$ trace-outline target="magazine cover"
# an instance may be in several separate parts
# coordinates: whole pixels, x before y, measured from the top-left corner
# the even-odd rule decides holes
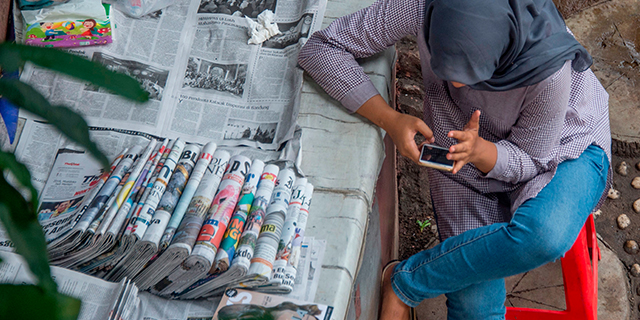
[[[214,315],[213,320],[242,320],[246,319],[265,320],[326,320],[330,319],[334,307],[315,303],[286,298],[285,296],[260,293],[241,289],[234,288],[226,290]]]

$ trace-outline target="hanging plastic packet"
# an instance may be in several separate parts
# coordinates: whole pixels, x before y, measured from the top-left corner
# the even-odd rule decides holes
[[[131,17],[135,18],[139,18],[150,13],[160,10],[174,3],[174,0],[114,0],[114,6],[115,8]]]
[[[108,15],[110,7],[102,4],[100,0],[72,0],[68,2],[38,10],[23,10],[22,13],[26,27],[25,44],[34,46],[49,47],[76,47],[112,43],[112,29]]]
[[[35,10],[50,6],[52,5],[67,2],[64,0],[18,0],[18,6],[20,10]]]

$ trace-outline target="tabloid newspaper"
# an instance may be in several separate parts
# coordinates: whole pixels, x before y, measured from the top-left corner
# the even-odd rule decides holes
[[[333,311],[333,307],[320,304],[287,298],[282,296],[272,295],[240,289],[229,289],[225,291],[213,318],[215,320],[254,319],[307,320],[326,320],[330,319]]]
[[[30,64],[26,66],[20,79],[31,84],[53,104],[65,105],[82,114],[90,125],[111,128],[138,131],[161,137],[180,137],[187,141],[201,143],[213,142],[225,146],[245,145],[274,150],[294,135],[299,107],[303,70],[296,65],[299,50],[313,32],[320,29],[327,0],[177,0],[170,6],[138,19],[131,18],[112,8],[113,43],[99,46],[70,49],[70,52],[101,63],[112,70],[133,76],[150,94],[150,102],[143,104],[133,103],[96,87]],[[249,20],[254,20],[267,9],[275,13],[274,21],[281,33],[259,45],[249,44]],[[30,119],[35,117],[21,110],[21,116]],[[22,29],[18,20],[16,30]]]

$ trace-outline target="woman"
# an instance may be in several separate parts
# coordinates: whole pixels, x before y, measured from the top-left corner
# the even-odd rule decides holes
[[[413,138],[419,132],[430,142],[448,148],[447,158],[455,161],[452,173],[428,169],[431,194],[442,243],[431,249],[423,251],[393,266],[393,272],[383,272],[383,293],[381,319],[404,319],[422,300],[446,293],[449,319],[504,319],[505,286],[503,278],[530,270],[561,257],[572,245],[589,214],[598,206],[608,185],[609,165],[611,157],[607,94],[590,69],[591,57],[567,30],[563,20],[551,0],[485,1],[463,0],[379,0],[370,7],[339,19],[310,38],[300,53],[299,64],[333,97],[341,102],[349,111],[358,113],[382,128],[390,135],[401,154],[418,163],[419,149]],[[378,93],[355,59],[372,55],[392,45],[406,35],[417,35],[425,87],[424,120],[394,111]]]

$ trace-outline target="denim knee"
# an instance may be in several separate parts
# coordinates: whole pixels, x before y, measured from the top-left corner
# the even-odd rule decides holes
[[[556,260],[564,255],[571,247],[575,239],[572,239],[570,233],[566,232],[567,230],[557,226],[551,226],[543,224],[537,224],[526,226],[512,222],[506,228],[513,241],[516,242],[522,257],[522,263],[528,263],[531,269]]]

